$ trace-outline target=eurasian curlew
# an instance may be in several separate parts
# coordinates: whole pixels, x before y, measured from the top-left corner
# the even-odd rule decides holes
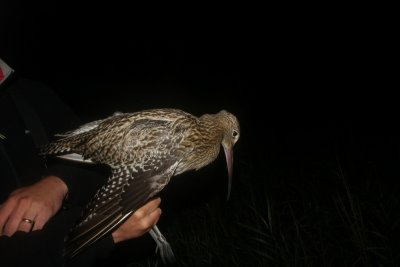
[[[117,113],[105,119],[88,123],[73,131],[62,134],[62,138],[45,146],[41,153],[45,155],[55,155],[62,158],[84,162],[108,164],[111,169],[111,175],[105,185],[100,188],[88,205],[81,219],[71,230],[66,239],[66,257],[73,257],[92,244],[114,230],[126,220],[133,212],[159,193],[168,183],[171,177],[190,170],[197,170],[213,162],[217,158],[222,144],[226,157],[229,180],[228,185],[228,199],[230,195],[233,160],[233,146],[238,141],[240,132],[238,120],[235,116],[224,110],[216,114],[207,114],[197,117],[183,111],[175,109],[154,109],[133,113]],[[174,257],[169,244],[155,225],[150,232],[157,244],[157,248],[163,261],[173,261]]]

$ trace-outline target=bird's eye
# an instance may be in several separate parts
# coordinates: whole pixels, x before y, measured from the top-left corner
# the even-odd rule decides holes
[[[238,132],[237,131],[233,131],[232,136],[234,137],[238,136]]]

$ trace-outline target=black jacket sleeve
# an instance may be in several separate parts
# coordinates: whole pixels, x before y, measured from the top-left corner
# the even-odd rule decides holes
[[[69,190],[68,197],[62,210],[52,218],[48,222],[42,230],[29,233],[18,232],[11,237],[0,236],[0,257],[2,266],[17,266],[37,265],[44,266],[62,266],[63,262],[62,252],[64,244],[64,238],[70,228],[79,217],[83,208],[101,185],[107,180],[108,170],[95,165],[91,166],[62,160],[48,159],[43,176],[52,175],[59,177],[65,182]],[[80,122],[70,108],[66,105],[47,87],[40,83],[19,78],[8,84],[8,90],[13,90],[17,87],[29,104],[29,108],[35,112],[48,137],[50,142],[53,138],[54,134],[73,129],[79,126]],[[112,238],[109,236],[100,241],[74,260],[74,266],[89,266],[100,255],[104,256],[113,246]]]
[[[25,79],[20,77],[15,77],[14,83],[10,84],[9,92],[18,91],[18,95],[24,98],[24,104],[30,107],[23,111],[27,112],[31,111],[36,114],[27,118],[37,118],[36,129],[43,128],[46,135],[47,143],[55,139],[55,134],[60,133],[74,129],[81,125],[80,121],[73,111],[50,89],[42,83]],[[48,158],[46,164],[46,168],[43,175],[53,175],[62,179],[66,184],[69,190],[69,194],[70,204],[77,205],[84,205],[89,201],[89,197],[94,194],[101,184],[105,183],[108,175],[108,170],[99,166],[81,164],[63,160],[59,160]],[[41,144],[36,144],[39,150]]]
[[[59,177],[68,186],[68,194],[64,204],[68,206],[85,206],[90,200],[96,192],[107,180],[108,170],[95,165],[84,165],[80,163],[71,162],[63,160],[52,159],[44,173],[44,176],[53,175]]]
[[[4,236],[0,236],[0,252],[2,265],[7,266],[25,266],[33,263],[36,264],[40,263],[40,266],[44,267],[51,266],[62,266],[61,262],[57,263],[56,264],[57,258],[62,259],[54,255],[48,255],[46,245],[47,241],[44,237],[41,231],[36,231],[28,234],[23,232],[17,232],[11,237]]]
[[[47,267],[70,266],[78,267],[82,266],[95,266],[97,261],[107,257],[113,246],[113,241],[110,235],[98,242],[81,254],[71,260],[67,260],[63,258],[64,237],[73,223],[80,214],[81,208],[72,208],[60,212],[48,222],[42,230],[34,231],[29,233],[21,232],[15,233],[12,237],[0,236],[0,256],[2,266],[36,266]]]

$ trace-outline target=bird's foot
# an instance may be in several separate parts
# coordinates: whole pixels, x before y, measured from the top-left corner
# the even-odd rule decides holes
[[[162,235],[157,226],[154,226],[149,232],[152,237],[155,241],[157,245],[156,249],[156,253],[159,253],[161,259],[165,265],[169,266],[174,265],[175,261],[175,257],[171,247],[164,236]]]
[[[175,257],[171,247],[167,241],[166,243],[165,243],[158,245],[157,244],[156,253],[158,252],[159,253],[162,260],[165,265],[171,265],[175,263]]]

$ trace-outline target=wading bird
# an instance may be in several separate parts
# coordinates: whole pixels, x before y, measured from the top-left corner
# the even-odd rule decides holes
[[[107,164],[111,169],[111,175],[106,183],[98,191],[86,207],[82,217],[71,230],[66,239],[66,256],[70,258],[74,256],[121,225],[129,216],[150,199],[156,196],[168,183],[172,176],[180,174],[190,170],[197,170],[213,162],[217,158],[222,144],[226,157],[229,181],[228,186],[228,199],[230,195],[233,160],[233,147],[238,140],[240,132],[238,120],[234,115],[224,110],[214,114],[207,114],[197,117],[183,111],[175,109],[154,109],[131,113],[117,113],[105,119],[88,123],[75,130],[60,135],[62,138],[43,147],[41,155],[55,155],[61,158],[83,162]],[[174,256],[169,244],[155,225],[149,232],[157,244],[157,250],[164,262],[173,262]]]

